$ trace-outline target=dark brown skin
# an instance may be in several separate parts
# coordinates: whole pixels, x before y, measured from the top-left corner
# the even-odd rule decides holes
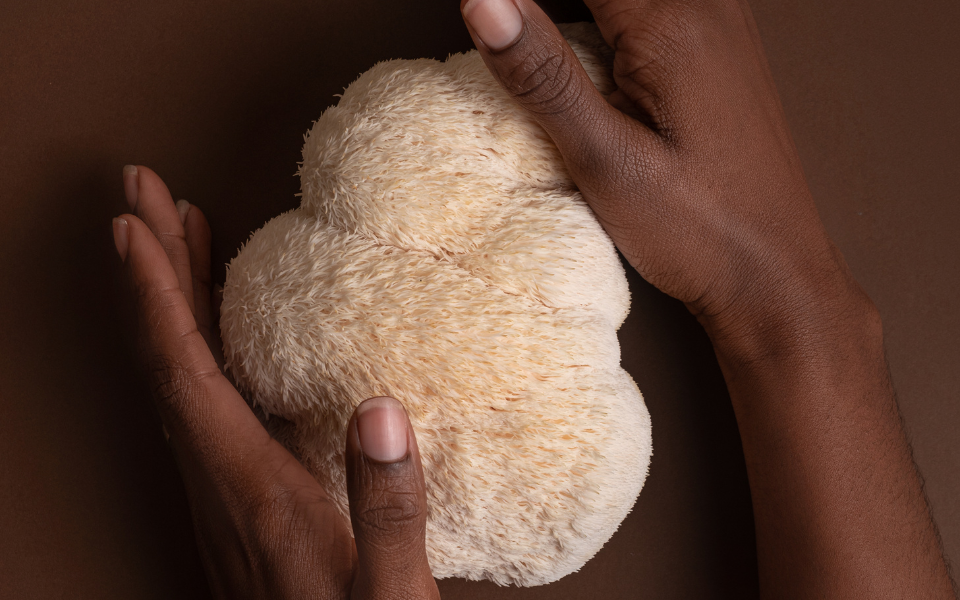
[[[762,595],[766,598],[955,598],[938,539],[903,429],[884,357],[880,318],[821,225],[785,121],[747,4],[736,0],[587,0],[596,21],[615,54],[614,73],[619,90],[606,99],[595,90],[559,32],[532,0],[507,0],[495,18],[476,1],[465,9],[467,25],[491,72],[522,106],[531,111],[557,144],[576,183],[617,246],[646,280],[687,304],[709,334],[728,385],[741,432],[754,505]],[[165,186],[151,170],[139,166],[137,174],[125,173],[125,189],[136,216],[125,215],[113,224],[117,247],[136,292],[144,357],[155,378],[157,404],[190,495],[200,548],[214,592],[220,598],[349,598],[369,600],[439,598],[424,551],[425,504],[419,454],[408,422],[407,455],[389,464],[370,459],[361,448],[357,415],[349,423],[346,457],[355,545],[346,524],[314,479],[267,431],[220,370],[216,311],[211,308],[208,225],[197,207],[179,204],[183,222]],[[513,31],[501,21],[512,10],[521,17]]]
[[[369,458],[361,448],[357,412],[349,422],[346,452],[348,488],[355,544],[348,524],[310,473],[264,427],[222,371],[216,314],[210,282],[210,229],[200,210],[183,202],[176,208],[164,183],[150,169],[140,166],[135,174],[125,170],[125,189],[134,215],[124,215],[113,222],[117,248],[133,286],[138,312],[142,355],[153,377],[156,403],[189,496],[200,551],[214,596],[226,599],[300,599],[405,600],[439,599],[439,593],[427,563],[425,548],[426,503],[423,477],[415,436],[398,401],[386,399],[400,411],[401,425],[407,429],[406,451],[400,459],[386,463]]]
[[[509,19],[464,6],[475,43],[495,78],[532,114],[556,142],[577,185],[620,250],[647,281],[686,304],[710,335],[730,392],[743,441],[756,519],[761,595],[766,598],[955,598],[934,525],[901,423],[885,359],[880,317],[824,230],[805,181],[747,2],[734,0],[586,0],[606,41],[615,50],[614,79],[619,89],[607,100],[597,92],[556,28],[532,0],[514,0],[523,22],[514,38]]]

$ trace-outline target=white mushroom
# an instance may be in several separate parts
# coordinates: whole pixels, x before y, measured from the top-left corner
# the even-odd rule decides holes
[[[287,442],[348,516],[343,461],[345,426],[356,404],[369,397],[388,394],[402,401],[411,417],[423,459],[429,505],[427,549],[434,576],[492,580],[500,584],[536,585],[551,582],[580,568],[609,539],[633,505],[645,479],[652,450],[649,416],[636,385],[622,368],[616,332],[629,311],[629,291],[617,251],[574,186],[554,145],[540,127],[498,86],[475,51],[436,60],[396,60],[377,64],[348,88],[337,106],[327,109],[306,136],[301,169],[302,206],[273,219],[253,235],[229,266],[220,319],[228,368],[255,404],[294,423]],[[610,51],[591,24],[561,26],[595,85],[606,95],[614,88],[609,75]]]

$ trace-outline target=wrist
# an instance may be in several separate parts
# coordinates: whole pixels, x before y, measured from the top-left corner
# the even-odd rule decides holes
[[[748,300],[729,304],[725,310],[711,314],[700,312],[697,316],[712,341],[721,367],[730,375],[759,368],[770,373],[769,366],[777,366],[776,372],[791,365],[812,365],[825,376],[832,369],[840,376],[850,361],[868,357],[872,360],[883,355],[882,325],[876,307],[853,277],[840,255],[834,269],[826,269],[817,277],[799,276],[779,279],[777,284],[742,296]]]

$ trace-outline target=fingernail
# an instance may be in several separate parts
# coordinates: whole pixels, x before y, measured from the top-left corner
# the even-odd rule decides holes
[[[113,230],[115,245],[117,251],[122,261],[125,261],[128,250],[128,224],[126,220],[118,217],[113,219]]]
[[[390,397],[379,397],[369,399],[360,404],[356,411],[356,424],[361,450],[364,455],[378,462],[389,463],[398,462],[408,454],[407,419],[406,414],[400,402]]]
[[[176,202],[176,208],[182,224],[185,224],[187,216],[191,205],[185,200],[181,199]]]
[[[135,210],[138,199],[138,171],[136,166],[132,165],[127,165],[123,167],[123,182],[126,199],[131,210]]]
[[[487,47],[494,51],[502,49],[508,46],[518,38],[523,28],[523,23],[521,15],[513,0],[469,0],[463,7],[462,12],[463,16]]]

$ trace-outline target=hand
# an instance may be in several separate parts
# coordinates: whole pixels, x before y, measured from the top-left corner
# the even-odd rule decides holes
[[[156,403],[189,496],[199,548],[214,595],[219,598],[319,598],[364,600],[440,598],[425,553],[426,504],[424,482],[416,440],[402,405],[392,398],[372,398],[360,404],[348,424],[346,462],[351,518],[356,542],[351,538],[349,526],[320,486],[294,456],[269,434],[221,370],[218,319],[211,307],[210,231],[202,211],[182,200],[175,205],[165,185],[155,173],[143,166],[124,168],[124,186],[128,202],[136,215],[124,215],[113,221],[116,246],[134,290],[138,312],[141,349],[153,380]]]
[[[469,29],[490,70],[508,92],[535,117],[559,147],[574,181],[621,252],[645,279],[664,292],[685,302],[715,337],[756,320],[760,311],[776,309],[773,319],[795,319],[813,300],[862,307],[869,303],[825,233],[810,194],[745,0],[682,1],[678,0],[586,0],[606,41],[615,50],[613,77],[618,88],[608,99],[600,95],[553,24],[530,0],[498,0],[463,5]]]
[[[754,506],[761,595],[778,598],[953,598],[952,587],[936,531],[901,423],[885,359],[880,318],[821,225],[787,127],[746,0],[586,0],[606,41],[614,50],[613,77],[618,89],[606,99],[596,90],[559,32],[532,0],[470,0],[460,5],[472,37],[494,77],[540,124],[557,145],[576,184],[619,249],[643,277],[664,292],[685,302],[709,333],[728,386],[741,434]]]

